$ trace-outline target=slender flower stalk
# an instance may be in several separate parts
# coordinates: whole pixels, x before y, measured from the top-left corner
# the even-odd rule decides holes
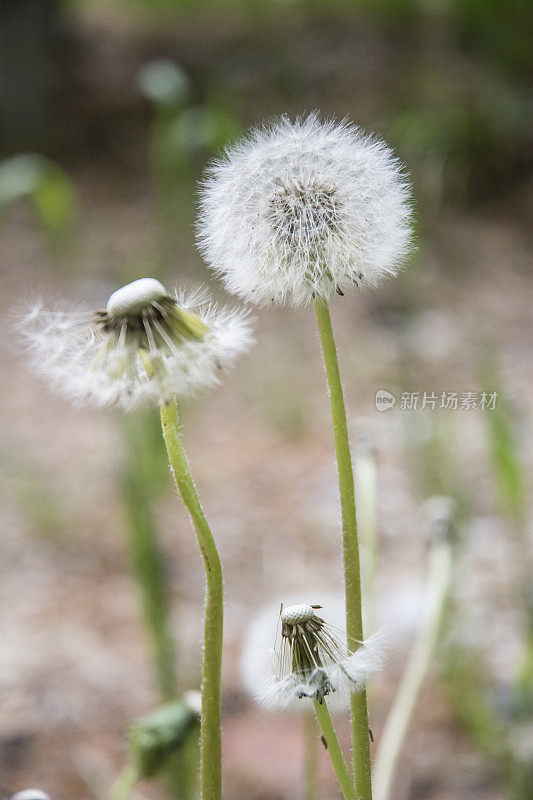
[[[449,534],[451,519],[451,509],[450,498],[433,498],[445,512],[437,515],[432,521],[434,530],[431,546],[426,584],[426,596],[424,604],[424,618],[411,651],[397,692],[383,731],[375,768],[374,780],[375,800],[387,800],[391,795],[391,789],[396,768],[418,695],[437,641],[450,584],[452,571],[452,549]]]
[[[205,569],[207,584],[204,629],[204,649],[202,679],[201,735],[200,747],[201,769],[201,800],[220,800],[221,794],[221,676],[223,629],[223,585],[221,565],[215,542],[201,506],[189,468],[179,431],[178,407],[175,399],[167,399],[161,402],[161,420],[163,435],[175,481],[195,529]]]
[[[320,794],[317,754],[317,733],[315,717],[311,710],[306,710],[303,716],[303,743],[304,749],[303,780],[303,796],[304,800],[318,800]]]
[[[335,343],[328,306],[324,299],[320,298],[314,303],[326,372],[338,472],[342,519],[342,533],[346,607],[346,626],[348,643],[363,640],[363,632],[360,563],[355,503],[354,482],[344,400]],[[351,697],[351,714],[354,780],[359,797],[363,800],[369,800],[372,796],[369,732],[366,694],[364,690]]]
[[[338,741],[330,714],[325,701],[323,700],[319,701],[314,698],[313,703],[314,710],[321,729],[325,744],[329,754],[331,762],[336,774],[338,782],[345,800],[358,800],[358,796],[354,787],[351,776]]]

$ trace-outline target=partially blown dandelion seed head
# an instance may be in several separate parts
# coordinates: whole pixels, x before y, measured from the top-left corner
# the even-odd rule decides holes
[[[335,292],[343,294],[357,286],[375,286],[386,276],[395,274],[410,250],[411,232],[410,189],[400,164],[386,145],[348,122],[322,121],[316,113],[293,122],[284,116],[271,125],[252,131],[248,137],[229,149],[225,156],[213,164],[200,190],[200,213],[197,227],[199,247],[207,262],[223,279],[229,291],[258,304],[270,302],[304,305],[319,296],[329,299]]]
[[[243,312],[220,309],[200,291],[188,296],[181,294],[170,295],[158,280],[144,278],[126,285],[111,295],[105,309],[93,312],[83,307],[44,310],[39,302],[26,312],[20,322],[20,331],[27,346],[34,369],[46,378],[54,390],[69,399],[98,406],[118,406],[126,410],[156,402],[168,396],[183,398],[217,382],[220,369],[228,365],[251,344],[251,328]]]
[[[338,631],[323,620],[316,612],[322,606],[303,604],[296,604],[282,609],[280,616],[280,641],[273,654],[272,674],[262,685],[258,685],[255,692],[257,700],[267,706],[277,708],[285,707],[302,698],[313,698],[321,702],[323,698],[333,693],[345,696],[363,689],[368,678],[380,669],[383,659],[383,646],[379,636],[374,636],[363,642],[355,642],[349,650],[341,639]]]

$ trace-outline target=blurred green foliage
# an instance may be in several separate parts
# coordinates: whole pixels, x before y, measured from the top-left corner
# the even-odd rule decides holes
[[[150,103],[153,109],[150,136],[150,160],[157,187],[160,249],[163,270],[175,256],[176,249],[192,221],[193,197],[196,176],[208,157],[238,135],[242,129],[235,117],[223,108],[206,102],[202,105],[193,104],[191,80],[181,67],[169,59],[158,59],[144,64],[138,73],[137,80],[140,91]]]
[[[494,409],[486,417],[488,434],[497,491],[501,511],[520,527],[526,524],[528,510],[523,460],[519,451],[516,427],[508,400],[503,389],[501,377],[492,358],[486,357],[482,365],[481,372],[481,379],[485,387],[491,387],[491,391],[496,391],[498,396]]]
[[[530,87],[532,67],[530,32],[533,21],[533,3],[527,0],[436,0],[430,3],[419,0],[256,0],[125,0],[111,4],[103,0],[71,0],[64,5],[100,5],[151,20],[151,37],[158,42],[158,24],[162,41],[171,42],[175,31],[175,53],[185,48],[180,36],[183,22],[196,47],[187,67],[194,70],[187,75],[168,59],[156,59],[143,67],[138,79],[143,92],[155,106],[152,155],[160,186],[180,180],[204,157],[239,132],[240,126],[282,111],[296,113],[318,107],[327,113],[346,114],[386,137],[410,167],[423,215],[430,219],[444,203],[458,205],[491,199],[512,186],[520,186],[531,163],[532,104]]]
[[[23,153],[0,161],[0,220],[15,203],[25,198],[29,200],[37,221],[53,250],[61,250],[72,242],[77,230],[78,216],[78,203],[76,191],[72,182],[65,172],[53,161],[42,155],[31,153]]]
[[[497,495],[501,512],[511,522],[517,551],[520,556],[518,575],[518,601],[524,616],[524,643],[522,655],[510,694],[510,712],[514,718],[533,718],[533,588],[531,582],[530,538],[528,526],[529,507],[526,489],[526,472],[517,431],[517,421],[505,393],[503,381],[492,355],[484,353],[481,365],[481,379],[485,386],[491,386],[498,394],[498,400],[494,409],[487,417],[487,430]]]

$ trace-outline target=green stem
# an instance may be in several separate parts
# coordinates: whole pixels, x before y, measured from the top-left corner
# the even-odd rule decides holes
[[[430,658],[436,643],[450,583],[452,566],[452,554],[450,544],[446,541],[439,541],[432,546],[428,571],[426,597],[423,606],[425,610],[425,617],[411,652],[397,692],[383,731],[375,769],[375,800],[386,800],[390,795],[395,770],[419,691],[428,667]]]
[[[117,778],[110,791],[109,800],[127,800],[135,784],[139,778],[138,770],[134,765],[128,764],[120,773]]]
[[[321,702],[313,699],[314,710],[322,732],[324,743],[326,747],[340,787],[345,800],[358,800],[358,798],[347,766],[339,744],[327,706],[324,700]]]
[[[163,434],[175,482],[194,525],[205,569],[207,586],[205,612],[200,747],[201,771],[201,800],[221,800],[221,674],[223,627],[223,586],[221,565],[215,542],[201,507],[188,464],[179,433],[178,410],[174,398],[161,403],[161,421]]]
[[[305,711],[303,718],[304,736],[304,777],[303,796],[304,800],[318,800],[319,796],[319,785],[317,747],[318,740],[316,722],[311,709]]]
[[[338,472],[342,520],[342,531],[346,610],[347,641],[350,651],[355,641],[363,641],[360,564],[355,504],[354,482],[344,401],[335,343],[328,306],[323,297],[315,301],[316,315],[326,371]],[[366,691],[351,694],[351,715],[354,777],[358,798],[362,800],[372,800],[369,734]]]

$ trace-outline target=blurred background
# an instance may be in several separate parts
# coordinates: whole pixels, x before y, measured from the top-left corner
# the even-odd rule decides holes
[[[337,299],[332,310],[346,392],[365,537],[367,617],[391,634],[387,666],[369,689],[374,752],[423,615],[431,521],[426,500],[437,494],[454,499],[453,578],[431,664],[415,709],[394,782],[394,800],[525,800],[533,797],[533,601],[528,496],[533,458],[532,420],[531,215],[533,205],[530,0],[327,0],[143,0],[137,2],[6,0],[0,4],[0,127],[1,363],[0,788],[1,797],[36,784],[58,800],[104,798],[127,758],[126,732],[131,722],[170,698],[199,686],[204,575],[193,532],[168,477],[156,416],[87,412],[55,399],[25,367],[12,330],[13,313],[28,299],[66,297],[102,308],[113,289],[140,276],[153,276],[172,286],[206,283],[219,298],[232,302],[203,266],[194,246],[195,185],[209,158],[248,127],[274,115],[318,110],[377,132],[393,146],[413,176],[418,250],[402,275],[376,292]],[[198,487],[221,551],[227,588],[224,676],[224,778],[226,799],[295,800],[303,796],[304,726],[298,713],[268,714],[254,706],[240,664],[257,614],[299,597],[334,606],[341,589],[336,473],[320,353],[311,310],[266,309],[257,314],[257,344],[218,389],[185,409],[184,434]],[[142,781],[133,791],[137,800],[180,794],[163,779]],[[321,798],[338,794],[326,753],[316,749]],[[375,400],[380,389],[394,396],[384,411]],[[339,711],[337,726],[347,746],[347,716]],[[263,647],[274,646],[266,625]]]

